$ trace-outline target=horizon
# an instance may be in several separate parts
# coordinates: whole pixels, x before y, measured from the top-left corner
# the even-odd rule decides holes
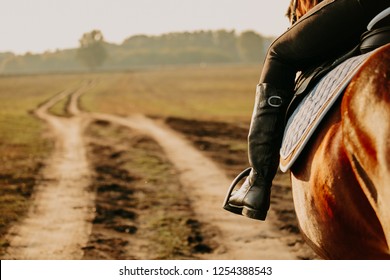
[[[113,42],[107,41],[105,37],[104,38],[104,42],[110,44],[119,46],[123,44],[126,40],[132,37],[139,36],[155,37],[159,37],[164,35],[175,34],[180,34],[188,32],[193,34],[197,32],[202,32],[200,31],[209,32],[207,31],[213,32],[221,30],[224,30],[228,32],[233,31],[238,35],[244,32],[248,31],[252,31],[265,38],[271,38],[275,37],[271,35],[270,36],[266,36],[257,32],[254,30],[244,30],[240,32],[236,31],[237,30],[221,29],[201,29],[203,30],[198,30],[186,31],[188,30],[180,31],[174,31],[158,34],[141,34],[143,33],[135,34],[126,37],[120,42]],[[79,48],[78,44],[77,46],[71,47],[52,49],[45,50],[41,52],[36,52],[28,51],[21,53],[17,53],[10,51],[1,51],[0,49],[0,54],[11,53],[18,56],[22,56],[27,54],[38,55],[44,54],[45,52],[50,53],[54,53],[58,51],[64,51],[71,50]],[[92,30],[88,31],[83,33],[86,33],[92,31]],[[82,35],[81,33],[80,38]]]
[[[79,40],[84,33],[96,29],[101,31],[107,43],[120,44],[128,38],[137,35],[158,36],[169,33],[223,30],[234,31],[238,33],[249,30],[253,31],[265,37],[276,37],[287,29],[288,22],[285,16],[289,0],[284,0],[276,2],[267,0],[214,0],[210,2],[203,0],[166,0],[155,3],[151,0],[86,0],[82,1],[72,0],[65,1],[57,0],[2,0],[4,8],[0,12],[0,34],[2,34],[2,43],[0,47],[0,53],[11,52],[17,55],[28,53],[42,53],[75,48],[79,48]]]

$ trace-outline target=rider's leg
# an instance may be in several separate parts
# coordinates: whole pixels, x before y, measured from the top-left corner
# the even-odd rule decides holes
[[[280,146],[284,129],[283,119],[288,102],[291,99],[296,71],[303,70],[310,65],[343,53],[356,45],[367,24],[376,13],[388,6],[389,0],[326,0],[314,8],[274,42],[268,51],[256,95],[256,99],[248,139],[248,149],[249,161],[252,171],[240,189],[232,194],[224,208],[229,211],[256,219],[265,220],[269,206],[271,184],[278,168]]]
[[[228,204],[224,206],[225,209],[254,219],[265,220],[270,203],[270,188],[279,163],[279,159],[278,155],[284,129],[284,113],[289,103],[291,96],[290,92],[278,89],[269,84],[262,83],[257,86],[255,105],[253,112],[248,138],[248,150],[249,162],[252,168],[250,174],[241,188],[230,197]]]

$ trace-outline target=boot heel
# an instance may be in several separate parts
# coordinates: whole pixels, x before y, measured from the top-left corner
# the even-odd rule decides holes
[[[254,219],[260,220],[264,221],[266,219],[267,213],[268,211],[257,210],[249,208],[244,206],[242,210],[242,215],[249,218]]]
[[[228,202],[231,195],[235,187],[241,180],[249,175],[251,171],[251,167],[248,167],[248,168],[241,172],[232,182],[228,190],[227,194],[223,203],[223,209],[224,209],[233,213],[240,215],[242,214],[243,207],[235,207],[229,204]]]

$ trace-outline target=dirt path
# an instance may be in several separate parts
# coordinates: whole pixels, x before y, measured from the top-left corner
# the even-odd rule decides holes
[[[225,173],[214,163],[199,152],[180,135],[170,129],[162,123],[158,123],[141,115],[124,118],[116,116],[103,114],[91,114],[93,118],[116,123],[141,131],[152,136],[163,148],[169,158],[179,171],[181,182],[189,194],[192,204],[199,219],[215,226],[218,232],[218,241],[221,245],[219,249],[212,254],[207,254],[207,259],[295,259],[296,257],[291,254],[288,247],[280,241],[283,234],[272,227],[272,221],[275,217],[274,213],[270,213],[267,224],[258,221],[247,219],[227,213],[221,207],[226,189],[230,182]]]
[[[46,162],[41,181],[36,188],[31,208],[27,216],[21,223],[11,228],[8,237],[10,244],[5,259],[81,259],[83,252],[81,248],[87,243],[91,227],[90,222],[93,218],[93,211],[95,194],[89,188],[90,184],[91,172],[87,161],[84,141],[82,136],[82,132],[86,124],[85,120],[77,116],[65,118],[49,115],[48,110],[58,102],[75,92],[68,90],[57,95],[39,107],[35,112],[38,117],[48,123],[55,139],[55,148],[51,158]],[[77,92],[84,91],[87,85],[83,85]]]
[[[217,249],[204,255],[204,259],[297,259],[298,257],[283,241],[284,233],[273,227],[273,220],[277,218],[274,212],[270,212],[267,222],[259,222],[230,214],[222,210],[221,205],[227,188],[230,182],[225,173],[212,161],[196,149],[181,135],[171,129],[161,122],[138,115],[125,118],[113,115],[79,112],[78,99],[91,84],[85,84],[75,91],[65,91],[55,96],[36,110],[36,115],[49,124],[56,140],[55,149],[44,170],[41,184],[37,187],[32,207],[26,219],[12,228],[9,234],[10,246],[6,254],[6,259],[81,259],[90,234],[95,213],[94,210],[96,193],[90,188],[92,172],[86,157],[86,146],[82,132],[93,119],[112,123],[138,131],[149,136],[157,141],[177,170],[180,181],[188,196],[197,219],[213,228],[214,242],[218,243]],[[48,110],[58,102],[71,95],[67,111],[73,116],[65,118],[50,115]]]

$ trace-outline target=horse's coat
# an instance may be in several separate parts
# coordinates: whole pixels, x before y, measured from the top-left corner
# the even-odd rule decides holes
[[[301,231],[310,246],[322,257],[328,259],[390,259],[390,98],[390,44],[379,49],[365,61],[347,87],[341,100],[339,99],[329,112],[299,157],[290,169],[294,204]]]
[[[292,185],[295,208],[301,230],[311,246],[321,257],[332,259],[390,259],[389,241],[390,235],[390,190],[389,186],[390,178],[390,98],[389,94],[390,84],[390,44],[379,50],[365,62],[346,90],[344,97],[330,112],[321,125],[317,135],[311,141],[291,169]]]

